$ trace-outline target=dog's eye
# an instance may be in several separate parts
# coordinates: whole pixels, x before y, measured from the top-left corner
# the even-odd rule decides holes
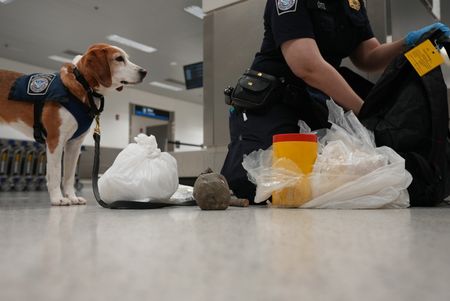
[[[125,59],[121,56],[119,56],[114,60],[121,62],[125,61],[123,60]]]

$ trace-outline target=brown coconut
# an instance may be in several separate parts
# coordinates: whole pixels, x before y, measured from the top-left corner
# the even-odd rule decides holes
[[[227,209],[230,204],[231,193],[228,184],[226,180],[222,175],[212,172],[202,174],[197,178],[194,184],[193,196],[197,203],[200,208],[204,210],[223,210]]]

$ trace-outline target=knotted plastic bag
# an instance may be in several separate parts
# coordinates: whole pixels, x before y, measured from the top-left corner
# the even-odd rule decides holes
[[[289,187],[296,187],[301,188],[297,183],[304,183],[303,177],[308,177],[311,199],[306,202],[302,202],[301,208],[365,209],[382,208],[404,208],[409,207],[409,197],[407,189],[412,180],[412,176],[405,168],[405,160],[389,147],[376,147],[373,134],[363,126],[352,112],[345,112],[330,99],[327,103],[330,114],[329,121],[333,126],[329,129],[323,129],[316,132],[319,137],[319,153],[311,174],[305,175],[298,172],[293,172],[293,168],[280,168],[280,166],[289,166],[285,161],[289,158],[279,158],[276,162],[272,162],[272,149],[256,151],[244,157],[243,166],[247,171],[249,180],[257,185],[255,202],[262,202],[268,199],[273,192]],[[299,127],[305,132],[311,131],[302,122]]]
[[[102,199],[106,202],[111,202],[119,200],[147,201],[152,200],[167,200],[177,191],[178,185],[178,176],[176,159],[167,152],[161,152],[157,145],[154,135],[148,136],[144,134],[140,134],[133,139],[137,142],[132,143],[119,153],[113,164],[99,179],[99,191]]]

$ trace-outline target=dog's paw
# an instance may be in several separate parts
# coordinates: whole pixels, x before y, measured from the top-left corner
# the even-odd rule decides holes
[[[61,199],[53,201],[51,201],[51,204],[54,206],[69,206],[71,203],[70,199],[66,198],[61,198]]]
[[[70,198],[70,201],[72,205],[86,205],[87,202],[86,199],[85,199],[81,197],[72,197],[74,198]]]

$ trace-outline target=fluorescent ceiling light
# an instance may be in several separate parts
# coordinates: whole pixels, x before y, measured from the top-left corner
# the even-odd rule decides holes
[[[67,63],[71,63],[72,61],[72,59],[68,58],[55,55],[50,55],[52,56],[48,56],[49,59],[60,62]]]
[[[151,53],[157,51],[157,49],[147,45],[122,37],[118,35],[113,34],[113,35],[106,36],[108,40],[112,41],[131,47],[147,53]]]
[[[205,15],[205,14],[202,9],[198,6],[192,5],[194,6],[191,6],[184,8],[185,11],[201,19],[203,19]]]
[[[3,4],[7,4],[15,0],[0,0],[0,3]]]
[[[167,84],[161,82],[153,81],[149,83],[151,85],[162,88],[174,91],[180,91],[184,90],[182,88]]]

